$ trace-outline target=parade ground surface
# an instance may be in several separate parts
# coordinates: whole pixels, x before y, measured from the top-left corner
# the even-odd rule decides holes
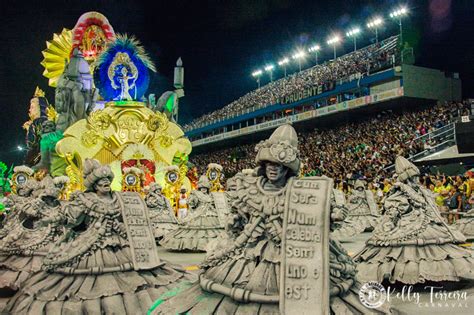
[[[390,303],[402,314],[415,314],[419,315],[430,314],[471,314],[474,307],[474,279],[469,281],[468,280],[458,283],[433,283],[419,284],[415,286],[391,285],[384,283],[385,287],[390,286]],[[191,272],[197,272],[199,268],[198,266],[205,256],[205,253],[180,252],[172,252],[167,250],[162,247],[158,247],[159,258],[182,266],[187,270]],[[349,253],[352,256],[363,248],[366,240],[372,233],[364,233],[354,237],[349,241],[343,241],[343,246]],[[440,291],[442,287],[447,290],[452,296],[444,296],[440,294],[434,294]],[[7,299],[0,298],[0,309],[6,303]],[[468,248],[472,248],[473,244],[470,242],[462,245]],[[431,287],[434,287],[434,293],[431,295]],[[452,293],[461,295],[458,297]],[[463,293],[467,298],[463,298]],[[430,301],[433,300],[433,305]]]

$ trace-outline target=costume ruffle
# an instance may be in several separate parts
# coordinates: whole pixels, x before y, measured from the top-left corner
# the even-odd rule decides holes
[[[468,217],[464,217],[456,222],[455,226],[457,230],[459,230],[466,238],[470,239],[474,239],[474,213],[473,216]]]
[[[2,255],[0,258],[0,290],[8,289],[15,291],[19,289],[32,273],[39,271],[41,267],[43,256],[26,256],[12,255],[8,256]]]
[[[190,218],[185,224],[181,225],[176,229],[166,234],[160,242],[160,245],[168,249],[173,250],[206,251],[207,245],[212,241],[224,236],[225,234],[217,216],[218,215],[205,215],[201,214]]]
[[[370,281],[372,280],[381,282],[385,279],[389,280],[391,283],[400,282],[408,284],[423,283],[427,281],[459,281],[463,275],[470,273],[474,259],[469,251],[461,247],[451,243],[447,243],[439,245],[431,245],[421,246],[411,245],[388,247],[383,247],[368,245],[353,259],[358,263],[357,271],[358,278],[364,281]]]
[[[41,271],[33,275],[25,284],[24,288],[13,297],[7,305],[6,311],[12,314],[124,314],[145,314],[147,310],[155,299],[172,287],[175,282],[187,279],[192,281],[193,276],[179,268],[163,262],[160,266],[150,270],[143,270],[137,271],[133,270],[95,274],[71,274],[61,273],[56,270],[48,271]],[[124,248],[114,248],[108,247],[104,249],[98,249],[92,254],[79,261],[74,267],[78,269],[97,267],[111,267],[125,264],[131,261],[130,251],[128,247]]]

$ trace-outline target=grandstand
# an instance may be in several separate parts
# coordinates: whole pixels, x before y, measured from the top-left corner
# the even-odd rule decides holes
[[[454,145],[453,107],[457,109],[458,116],[464,114],[470,105],[461,102],[461,81],[457,74],[421,67],[406,63],[407,50],[400,50],[399,36],[393,36],[377,44],[371,45],[332,60],[270,83],[249,93],[218,110],[195,120],[184,128],[193,145],[191,161],[201,168],[211,162],[221,163],[229,176],[243,168],[252,166],[253,156],[252,145],[269,135],[272,130],[283,123],[291,122],[302,138],[302,153],[305,164],[304,172],[312,174],[324,174],[334,178],[390,176],[395,155],[401,154],[417,160]],[[353,151],[364,146],[363,154]],[[358,134],[360,141],[352,136]]]

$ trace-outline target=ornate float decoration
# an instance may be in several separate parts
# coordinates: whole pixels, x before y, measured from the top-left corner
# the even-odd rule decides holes
[[[78,47],[86,60],[91,64],[96,61],[100,54],[105,50],[107,43],[113,41],[115,37],[114,30],[105,16],[98,12],[87,12],[80,17],[73,30],[72,39],[73,48]]]
[[[42,60],[41,64],[45,69],[42,75],[48,78],[48,82],[49,86],[53,87],[57,87],[57,82],[59,78],[64,71],[66,62],[69,62],[70,56],[72,49],[72,31],[68,29],[64,28],[59,34],[55,33],[52,40],[46,42],[46,49],[42,51],[44,59]]]
[[[105,16],[98,12],[87,12],[80,17],[72,31],[65,28],[59,33],[53,34],[53,38],[46,42],[46,49],[42,51],[43,57],[41,64],[45,68],[43,75],[49,80],[48,84],[52,87],[56,87],[59,79],[65,70],[65,66],[70,60],[74,48],[78,48],[85,60],[92,66],[102,52],[105,48],[107,43],[111,41],[115,38],[114,30]]]
[[[150,77],[149,70],[156,71],[153,63],[135,38],[124,35],[117,35],[114,41],[110,43],[97,60],[94,76],[95,86],[99,89],[99,93],[106,102],[104,109],[94,110],[86,118],[78,121],[65,130],[63,139],[57,144],[56,150],[63,157],[77,155],[83,161],[87,158],[93,158],[98,160],[103,164],[110,164],[117,180],[112,183],[112,188],[119,190],[123,189],[124,167],[136,167],[142,170],[145,176],[144,187],[154,181],[158,182],[164,186],[165,180],[165,167],[175,165],[183,175],[184,180],[183,184],[190,190],[190,182],[185,178],[187,158],[191,151],[191,144],[177,124],[169,120],[166,114],[148,108],[145,103],[141,102],[148,87]]]

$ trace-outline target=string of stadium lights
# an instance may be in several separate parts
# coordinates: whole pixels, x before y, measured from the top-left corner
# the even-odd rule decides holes
[[[300,72],[302,69],[302,61],[308,54],[303,50],[298,50],[291,57],[285,57],[276,63],[284,70],[284,76],[287,77],[287,66],[291,60],[295,60],[298,64]],[[409,14],[407,7],[403,6],[392,11],[389,15],[390,18],[397,20],[399,26],[400,38],[400,42],[403,43],[403,33],[402,18]],[[263,69],[258,69],[252,72],[252,76],[256,79],[259,89],[260,87],[260,77],[263,75],[264,71],[269,73],[270,81],[273,81],[273,70],[275,69],[275,65],[271,64],[267,64]],[[375,34],[375,40],[378,44],[378,29],[384,23],[384,19],[379,16],[375,16],[368,21],[366,25],[368,29],[373,30]],[[339,34],[332,34],[327,40],[326,42],[328,46],[332,46],[334,60],[337,56],[337,46],[343,39]],[[360,27],[357,26],[350,29],[346,32],[346,38],[352,38],[355,52],[357,49],[357,39],[363,31]],[[318,60],[319,54],[322,48],[318,43],[308,48],[308,53],[314,53],[316,65],[320,61]]]

